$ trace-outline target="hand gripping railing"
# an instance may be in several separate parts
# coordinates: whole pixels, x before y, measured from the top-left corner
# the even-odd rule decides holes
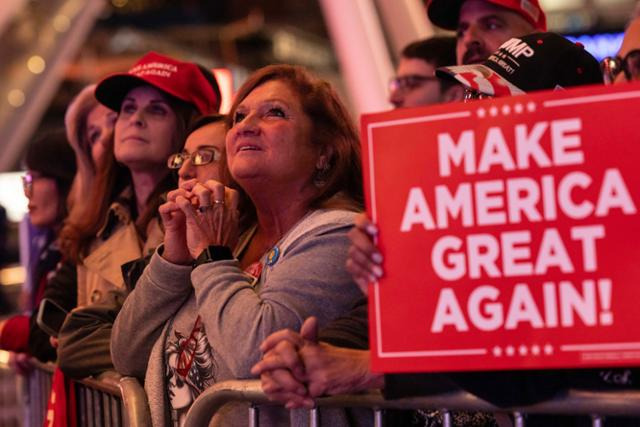
[[[388,400],[384,399],[378,390],[362,394],[333,396],[316,399],[316,408],[309,411],[310,426],[315,427],[320,425],[318,408],[332,407],[357,408],[371,408],[374,412],[374,426],[379,427],[383,425],[382,409],[440,409],[443,415],[443,426],[451,427],[450,410],[480,411],[499,413],[512,412],[515,427],[525,427],[524,413],[540,414],[591,415],[593,427],[603,427],[603,415],[618,416],[640,416],[640,391],[613,391],[595,392],[570,390],[561,397],[532,405],[510,408],[499,408],[469,393],[462,391],[436,395]],[[207,389],[195,400],[186,417],[185,427],[198,427],[208,425],[214,414],[225,404],[233,401],[247,402],[251,403],[249,410],[249,426],[258,427],[258,405],[273,405],[262,391],[259,380],[227,381],[215,385]]]

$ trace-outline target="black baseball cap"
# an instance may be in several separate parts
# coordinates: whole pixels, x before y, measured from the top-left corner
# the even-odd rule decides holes
[[[532,34],[508,40],[484,62],[477,64],[443,67],[436,69],[436,76],[447,79],[453,78],[465,86],[476,90],[481,93],[492,96],[505,96],[521,94],[538,90],[558,89],[589,84],[602,84],[603,80],[598,61],[579,44],[574,43],[560,35],[549,32]]]

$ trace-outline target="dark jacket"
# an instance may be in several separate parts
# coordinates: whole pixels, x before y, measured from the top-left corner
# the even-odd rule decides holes
[[[125,283],[125,289],[108,292],[102,300],[95,304],[74,309],[64,322],[59,334],[58,363],[60,368],[68,377],[78,379],[90,376],[96,376],[104,372],[115,370],[111,357],[110,350],[111,333],[114,323],[127,295],[131,291],[152,256],[148,256],[122,265],[122,273]]]
[[[48,298],[54,301],[67,310],[71,310],[75,306],[77,298],[76,294],[77,284],[76,269],[73,263],[62,261],[57,267],[54,274],[46,281],[46,285],[42,294],[42,298]],[[49,335],[40,328],[36,322],[39,301],[37,301],[30,319],[28,345],[28,352],[42,362],[52,361],[56,361],[56,351],[51,345],[49,339]]]

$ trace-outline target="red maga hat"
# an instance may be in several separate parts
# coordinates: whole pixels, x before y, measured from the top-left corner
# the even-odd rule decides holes
[[[217,113],[220,105],[220,100],[213,86],[217,84],[213,76],[206,77],[200,67],[195,63],[179,61],[155,52],[148,52],[128,72],[112,74],[103,79],[96,87],[95,94],[97,100],[114,111],[119,111],[125,96],[132,89],[141,85],[148,84],[170,95],[194,106],[202,115]]]
[[[460,11],[462,4],[467,0],[426,0],[427,6],[427,14],[432,23],[444,29],[455,30],[458,25]],[[536,30],[545,32],[547,29],[546,18],[545,14],[540,5],[538,0],[483,0],[489,3],[505,8],[517,13],[533,25]]]

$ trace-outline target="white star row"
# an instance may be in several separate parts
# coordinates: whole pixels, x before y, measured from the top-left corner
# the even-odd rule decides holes
[[[550,344],[546,344],[542,346],[536,344],[529,346],[523,344],[519,346],[508,345],[504,347],[496,346],[492,347],[492,354],[496,357],[500,357],[504,355],[509,357],[517,355],[522,356],[526,356],[530,355],[535,356],[548,356],[554,354],[554,347]]]
[[[492,117],[496,117],[501,113],[506,116],[511,114],[512,112],[516,114],[521,114],[526,111],[531,113],[536,111],[537,105],[532,101],[530,101],[525,104],[520,103],[516,103],[513,107],[507,104],[504,105],[500,108],[494,106],[487,108],[482,107],[477,109],[476,113],[479,118],[484,118],[488,115]]]

